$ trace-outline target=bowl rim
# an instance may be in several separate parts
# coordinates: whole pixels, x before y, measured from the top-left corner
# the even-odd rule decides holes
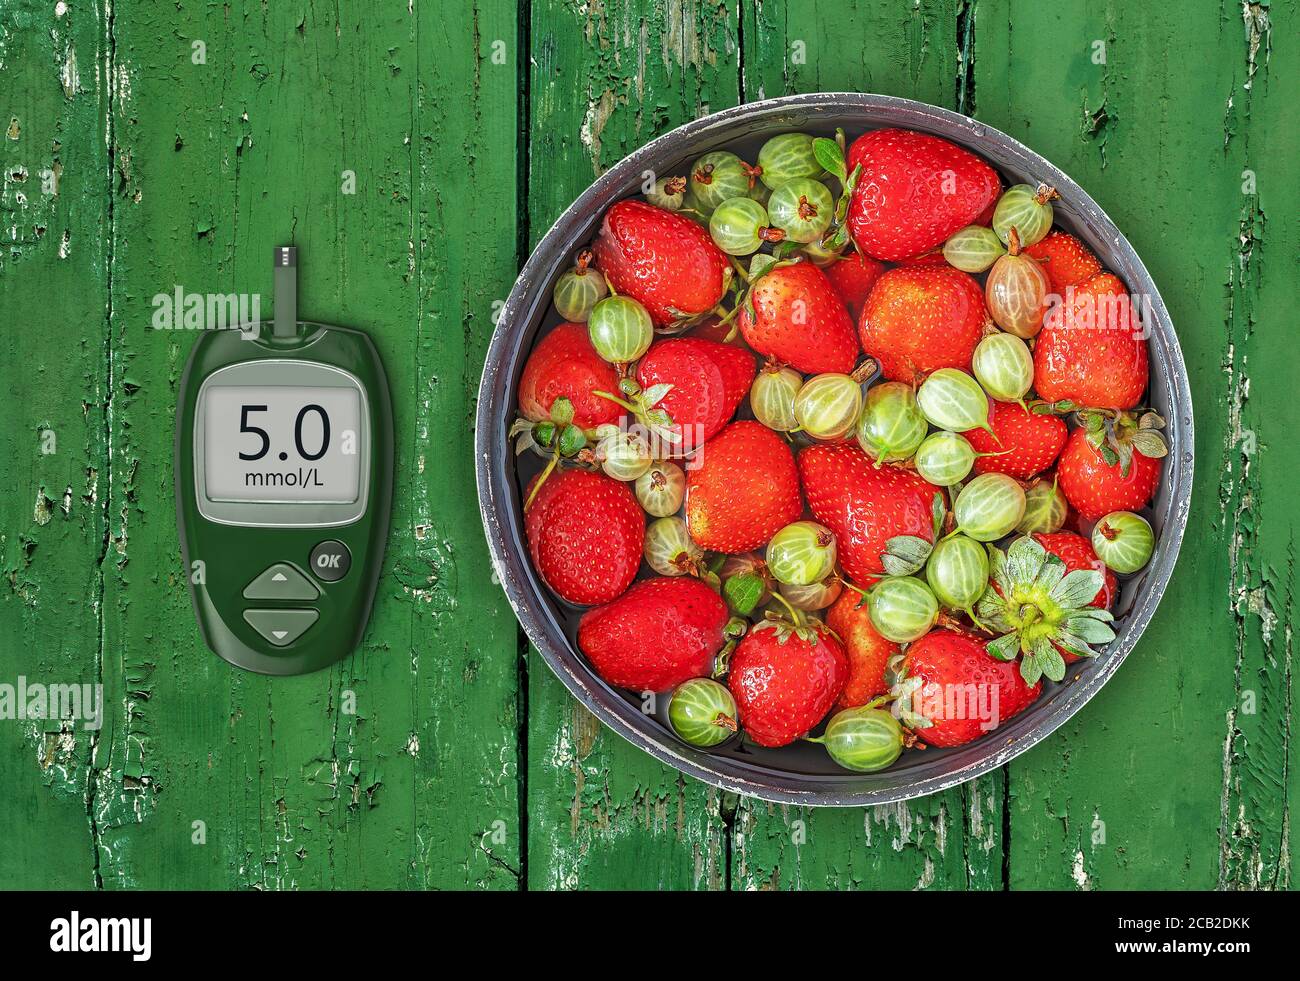
[[[818,806],[861,806],[907,800],[945,790],[998,768],[1045,739],[1083,707],[1117,671],[1146,628],[1171,578],[1187,524],[1194,470],[1194,430],[1189,378],[1169,313],[1142,259],[1107,215],[1079,185],[1049,161],[996,128],[956,112],[909,99],[867,93],[825,92],[781,97],[738,105],[692,120],[648,142],[608,169],[566,208],[532,250],[496,320],[479,388],[475,425],[475,466],[480,510],[495,575],[529,639],[570,693],[605,725],[661,762],[717,788],[778,803]],[[1008,721],[999,731],[1016,730],[998,743],[980,739],[969,746],[988,744],[981,755],[951,770],[911,780],[891,780],[879,786],[862,786],[890,773],[830,777],[800,775],[814,784],[806,789],[776,786],[762,778],[778,771],[711,756],[674,741],[653,717],[647,716],[599,679],[572,645],[549,608],[521,537],[510,484],[512,451],[506,434],[514,395],[511,377],[523,343],[547,308],[539,294],[557,266],[576,247],[575,234],[594,211],[602,214],[657,158],[706,141],[710,134],[744,120],[780,116],[794,110],[887,115],[888,122],[865,121],[867,127],[910,126],[974,149],[989,142],[1019,167],[1056,187],[1074,216],[1107,242],[1111,256],[1125,259],[1128,290],[1149,296],[1149,342],[1160,354],[1150,359],[1169,389],[1171,449],[1163,477],[1170,491],[1162,508],[1163,530],[1155,555],[1143,574],[1147,581],[1123,628],[1099,662],[1064,685],[1054,697]],[[836,785],[856,783],[854,790]]]

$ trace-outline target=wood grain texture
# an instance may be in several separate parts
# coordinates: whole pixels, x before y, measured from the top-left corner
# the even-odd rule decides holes
[[[108,713],[99,732],[64,723],[1,721],[0,886],[287,888],[1001,889],[1284,888],[1291,886],[1295,698],[1291,686],[1296,526],[1289,484],[1300,463],[1289,425],[1298,375],[1289,335],[1299,253],[1295,0],[1190,5],[1173,18],[1114,0],[1065,5],[1013,0],[563,0],[198,6],[0,0],[0,306],[8,411],[0,416],[0,681],[103,682]],[[1056,735],[997,773],[931,798],[875,809],[785,809],[713,791],[631,748],[575,703],[523,639],[490,570],[474,499],[470,422],[492,315],[533,243],[588,182],[625,154],[681,122],[742,101],[816,89],[886,92],[963,110],[1012,134],[1072,174],[1128,234],[1162,289],[1186,355],[1197,412],[1198,472],[1184,555],[1152,625],[1113,682]],[[272,244],[300,246],[303,314],[368,329],[382,350],[396,399],[398,464],[392,531],[375,613],[361,650],[331,671],[274,681],[231,670],[202,647],[188,606],[171,491],[172,413],[190,334],[149,329],[155,293],[267,290]],[[41,171],[57,173],[57,194],[42,189]]]

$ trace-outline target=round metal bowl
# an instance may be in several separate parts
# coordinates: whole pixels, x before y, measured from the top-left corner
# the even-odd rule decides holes
[[[1091,699],[1118,669],[1151,618],[1172,573],[1185,527],[1193,477],[1193,416],[1186,369],[1169,315],[1145,266],[1117,227],[1075,182],[1043,158],[1001,132],[962,115],[914,101],[878,95],[823,93],[767,100],[723,111],[686,124],[650,142],[606,172],[561,215],[526,263],[504,307],[489,348],[479,394],[475,452],[480,508],[494,565],[509,600],[531,641],[570,692],[610,728],[663,762],[714,786],[771,801],[808,805],[865,805],[908,799],[948,788],[999,767],[1045,738]],[[805,744],[787,757],[737,748],[703,753],[678,741],[659,718],[642,713],[640,700],[605,684],[591,669],[572,641],[578,612],[555,599],[531,568],[522,526],[522,503],[514,453],[507,438],[520,371],[538,333],[559,321],[550,305],[553,282],[592,235],[608,206],[638,192],[646,170],[662,175],[685,172],[690,162],[706,151],[727,146],[752,154],[767,137],[795,129],[829,136],[841,126],[853,137],[870,128],[904,127],[940,136],[973,150],[994,165],[1010,182],[1045,182],[1057,188],[1056,222],[1084,240],[1133,293],[1149,297],[1150,403],[1167,421],[1170,452],[1150,515],[1159,540],[1147,569],[1123,583],[1115,609],[1117,637],[1097,660],[1075,665],[1063,683],[1048,686],[1036,704],[982,739],[955,749],[908,753],[890,770],[870,775],[851,774],[798,751],[818,749]]]

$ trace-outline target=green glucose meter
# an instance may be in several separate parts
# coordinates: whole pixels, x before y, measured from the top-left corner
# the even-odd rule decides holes
[[[297,320],[295,249],[275,249],[275,321],[205,332],[195,344],[182,377],[177,408],[175,444],[176,499],[181,542],[195,611],[206,646],[231,664],[260,673],[286,676],[318,670],[344,657],[360,643],[375,595],[389,525],[393,466],[392,405],[385,372],[373,342],[361,331]]]

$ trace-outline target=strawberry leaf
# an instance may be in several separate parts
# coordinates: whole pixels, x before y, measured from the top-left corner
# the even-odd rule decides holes
[[[765,590],[765,583],[760,576],[752,572],[746,572],[728,578],[722,585],[722,596],[731,610],[739,616],[749,616],[757,606]]]
[[[1149,428],[1140,430],[1131,437],[1131,444],[1134,450],[1146,457],[1155,459],[1162,458],[1168,455],[1168,448],[1164,438],[1156,429]]]
[[[912,575],[923,567],[932,549],[932,545],[928,540],[915,536],[900,535],[887,540],[885,551],[881,555],[882,566],[889,575],[902,576]]]
[[[935,541],[939,539],[941,530],[947,513],[943,497],[941,493],[936,492],[932,499],[931,512],[932,510],[932,536]]]
[[[652,386],[644,392],[644,398],[647,405],[652,407],[658,405],[674,387],[671,383],[659,383]]]
[[[1008,633],[987,643],[986,650],[996,660],[1007,662],[1014,660],[1019,650],[1018,636],[1014,633]]]
[[[843,151],[835,140],[820,137],[813,140],[813,150],[814,156],[820,166],[844,183],[847,179],[847,168]]]
[[[1047,553],[1045,548],[1030,536],[1026,535],[1016,540],[1007,550],[1007,574],[1013,582],[1031,582],[1036,579],[1045,562]]]
[[[1104,586],[1103,573],[1097,570],[1077,570],[1066,575],[1049,592],[1051,598],[1063,607],[1076,608],[1086,606]]]

